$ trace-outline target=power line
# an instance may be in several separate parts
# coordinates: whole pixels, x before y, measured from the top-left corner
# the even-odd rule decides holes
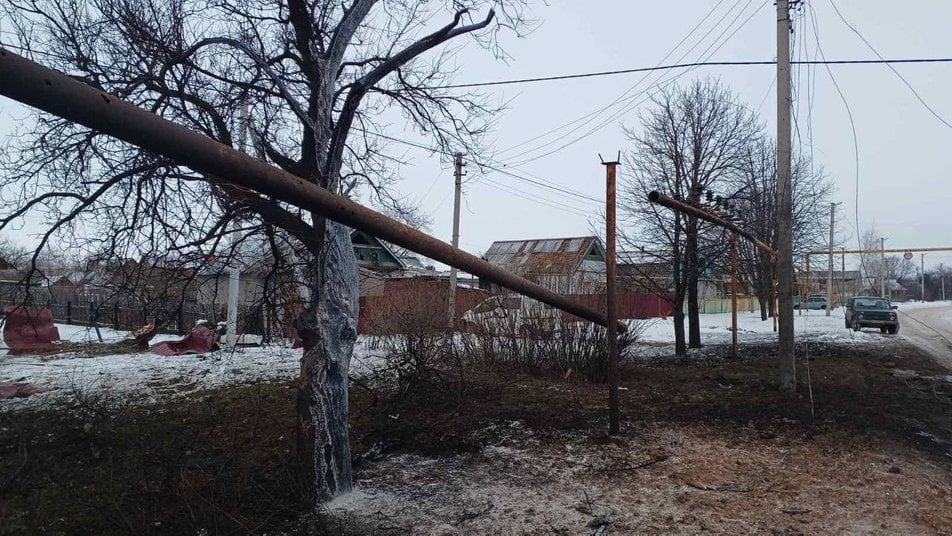
[[[640,95],[648,94],[637,102],[627,105],[584,133],[550,151],[516,162],[518,164],[524,164],[555,153],[572,145],[598,131],[613,121],[649,100],[653,95],[647,93],[653,88],[663,88],[672,84],[680,77],[694,70],[693,66],[666,79],[657,81],[654,86],[645,89],[631,96],[631,100]],[[749,14],[726,38],[722,39],[729,29],[742,15],[753,0],[749,0],[741,8],[727,26],[701,53],[698,58],[706,63],[719,50],[768,3],[763,3]],[[739,5],[741,0],[739,0],[719,19],[718,24]],[[680,57],[679,61],[687,56],[689,52],[696,47],[692,47]],[[566,136],[562,136],[549,144],[554,143]],[[544,145],[532,150],[541,149]],[[526,151],[520,154],[525,154],[532,151]]]
[[[952,128],[952,124],[948,122],[935,111],[921,96],[902,74],[897,71],[888,61],[886,64],[890,69],[906,86],[913,94],[920,103],[937,119],[947,127]],[[831,5],[842,22],[860,38],[863,42],[876,56],[882,60],[882,56],[862,34],[849,22],[846,19],[832,0],[829,0]]]
[[[661,71],[684,68],[727,66],[771,66],[776,65],[776,61],[754,61],[708,61],[672,64],[658,66],[594,72],[531,78],[516,79],[437,86],[429,86],[424,89],[450,89],[507,85],[587,78],[656,71]],[[952,62],[952,57],[937,57],[933,58],[900,58],[817,60],[791,61],[792,65],[843,65],[906,64],[947,63]]]
[[[484,162],[475,162],[480,166],[502,173],[518,180],[568,196],[601,205],[603,201],[574,190],[563,187],[556,186],[541,181],[546,179],[534,180],[529,178]],[[395,137],[380,133],[363,129],[354,129],[368,134],[399,143],[437,153],[443,153],[441,149],[436,148],[420,143]]]
[[[626,99],[626,95],[640,85],[649,75],[645,75],[610,103],[598,109],[531,138],[514,145],[501,150],[499,154],[504,153],[525,145],[555,132],[559,131],[583,120],[592,117],[597,116],[618,103]],[[656,66],[662,65],[676,50],[700,28],[725,0],[719,0],[710,10],[701,17],[692,29],[660,59]],[[719,23],[715,23],[715,25],[697,41],[698,43],[704,39],[714,28]],[[694,44],[687,52],[689,52],[698,44]],[[678,60],[683,59],[684,55]]]

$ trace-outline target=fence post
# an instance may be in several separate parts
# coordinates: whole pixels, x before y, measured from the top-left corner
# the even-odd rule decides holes
[[[72,324],[72,302],[69,300],[67,300],[66,305],[66,323],[67,325]]]
[[[95,305],[94,301],[88,301],[89,308],[88,306],[89,312],[88,317],[89,321],[88,323],[92,326],[98,326],[98,309]]]
[[[181,304],[179,304],[177,312],[177,330],[180,334],[184,333],[184,327],[183,308]]]
[[[113,311],[113,326],[114,330],[119,331],[120,321],[119,316],[120,310],[118,302],[114,304]]]

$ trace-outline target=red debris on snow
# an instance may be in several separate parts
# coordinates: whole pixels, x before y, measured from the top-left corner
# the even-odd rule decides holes
[[[4,308],[5,319],[3,329],[3,339],[12,354],[51,350],[55,347],[52,342],[60,339],[58,329],[54,326],[52,313],[49,309],[42,307],[8,306]]]
[[[187,335],[182,339],[178,341],[165,341],[152,346],[151,350],[158,355],[169,356],[173,356],[189,354],[201,354],[219,350],[217,343],[217,333],[213,330],[204,325],[198,325]]]
[[[0,399],[23,398],[43,391],[45,390],[31,384],[20,382],[0,382]]]

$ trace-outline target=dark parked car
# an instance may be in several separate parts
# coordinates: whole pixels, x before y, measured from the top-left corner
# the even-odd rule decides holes
[[[846,327],[857,331],[865,327],[872,327],[879,328],[882,333],[894,334],[899,332],[900,325],[898,316],[895,310],[897,307],[890,304],[888,300],[878,297],[853,297],[846,303],[845,318]]]

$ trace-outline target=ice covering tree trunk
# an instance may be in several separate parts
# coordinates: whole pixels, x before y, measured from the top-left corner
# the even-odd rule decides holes
[[[357,265],[350,236],[350,228],[328,220],[325,224],[323,253],[317,260],[314,290],[321,299],[314,300],[314,306],[302,314],[298,322],[304,348],[302,363],[303,381],[299,395],[299,415],[309,415],[309,422],[301,422],[303,435],[313,440],[311,452],[313,457],[317,502],[324,502],[352,489],[351,457],[347,417],[348,413],[348,374],[350,361],[357,336],[357,324],[359,301]]]

